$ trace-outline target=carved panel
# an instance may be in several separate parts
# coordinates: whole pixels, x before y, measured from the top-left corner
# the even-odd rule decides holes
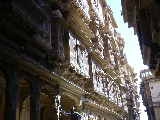
[[[92,77],[93,79],[94,89],[99,92],[102,93],[103,91],[102,92],[103,86],[102,82],[103,80],[102,81],[104,73],[103,71],[99,64],[93,59],[91,60],[92,66],[92,72],[93,76]]]
[[[86,46],[84,45],[83,44],[77,37],[73,35],[74,34],[70,32],[69,37],[70,35],[69,47],[70,45],[70,62],[74,67],[76,72],[81,74],[82,75],[89,76],[89,71],[88,58],[88,54]]]

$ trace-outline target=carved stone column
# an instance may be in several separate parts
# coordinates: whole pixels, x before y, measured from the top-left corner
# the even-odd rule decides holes
[[[41,85],[38,81],[37,81],[32,80],[34,81],[30,83],[30,120],[40,120],[40,99]]]
[[[56,116],[58,119],[59,120],[60,118],[60,100],[61,96],[60,95],[56,95],[55,98],[55,104]]]
[[[60,120],[60,102],[61,96],[59,94],[59,86],[58,85],[54,88],[56,89],[55,92],[54,100],[56,100],[54,102],[56,114],[56,116],[58,119],[56,120]]]
[[[5,97],[5,101],[4,116],[4,120],[16,120],[16,110],[17,104],[18,88],[18,68],[14,66],[15,67],[10,68],[6,68],[9,70],[3,72],[5,73],[4,75],[6,82]]]

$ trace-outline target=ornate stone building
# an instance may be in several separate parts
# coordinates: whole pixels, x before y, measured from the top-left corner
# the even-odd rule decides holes
[[[151,72],[156,78],[160,79],[160,1],[158,0],[121,0],[122,2],[122,13],[124,18],[124,22],[128,22],[128,27],[133,27],[135,32],[138,36],[139,43],[143,60],[143,63],[148,66]],[[151,101],[153,102],[151,98],[151,92],[149,92],[150,87],[148,86],[153,82],[150,82],[150,77],[149,79],[144,77],[143,79],[142,77],[142,83],[143,89],[141,93],[144,98],[143,101],[144,102],[147,109],[148,117],[151,120],[155,120],[155,114],[153,111],[155,110],[154,105],[151,104],[154,104],[146,101]],[[160,89],[154,86],[154,91],[156,88],[158,92],[158,89]],[[158,81],[155,81],[156,84],[160,85]],[[148,72],[144,70],[142,73],[144,72],[144,74]],[[149,95],[149,97],[148,97],[144,95]],[[160,108],[157,108],[156,110],[160,109]],[[147,91],[148,93],[144,93]],[[158,110],[158,114],[159,112],[159,110]]]
[[[160,111],[160,88],[159,90],[160,80],[156,78],[155,77],[155,76],[151,74],[150,70],[146,69],[144,70],[142,70],[140,76],[142,80],[141,84],[141,88],[140,92],[142,96],[144,106],[146,107],[146,110],[148,117],[149,120],[160,120],[160,113],[159,115]]]
[[[124,22],[128,22],[128,27],[133,27],[135,32],[138,36],[139,43],[141,51],[144,64],[147,65],[153,74],[154,75],[158,78],[160,78],[160,1],[158,0],[121,0],[122,2],[122,13],[124,18]]]
[[[69,118],[60,113],[60,107],[64,110],[69,112],[71,107],[72,106],[76,107],[77,111],[82,114],[84,120],[139,120],[139,103],[137,102],[139,97],[137,92],[136,75],[133,70],[128,64],[125,54],[123,53],[124,41],[119,34],[114,30],[117,26],[113,17],[112,12],[105,0],[1,0],[0,3],[0,119],[9,120],[66,120]]]

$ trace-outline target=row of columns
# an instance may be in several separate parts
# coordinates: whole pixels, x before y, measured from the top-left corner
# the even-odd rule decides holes
[[[19,81],[18,70],[17,68],[14,68],[7,70],[7,75],[6,72],[2,72],[4,73],[4,79],[6,80],[5,97],[5,101],[4,116],[4,120],[16,120],[16,111],[18,103],[18,91],[19,85],[18,87]],[[40,98],[42,86],[42,84],[37,80],[29,82],[30,90],[30,120],[40,120]],[[60,102],[61,101],[57,101],[56,96],[58,96],[58,94],[54,96],[56,100],[51,100],[58,103],[52,103],[57,106],[58,106]],[[57,109],[55,111],[59,113]],[[59,116],[58,114],[56,118]],[[57,87],[56,89],[58,89]]]

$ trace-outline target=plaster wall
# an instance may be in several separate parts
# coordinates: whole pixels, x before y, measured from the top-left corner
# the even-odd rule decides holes
[[[154,108],[155,112],[156,120],[160,120],[160,106],[158,106]]]
[[[159,87],[160,81],[152,81],[154,82],[149,82],[150,89],[151,93],[152,100],[153,102],[157,102],[160,101],[160,91]]]

